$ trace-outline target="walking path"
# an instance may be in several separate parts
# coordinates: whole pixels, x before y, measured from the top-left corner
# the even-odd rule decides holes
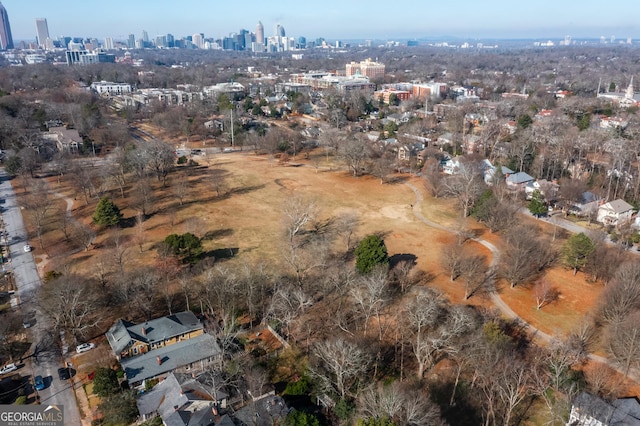
[[[543,344],[549,344],[557,337],[546,333],[535,327],[516,314],[500,296],[498,292],[494,289],[490,295],[492,302],[501,313],[505,317],[516,320],[525,325],[528,330],[532,335],[534,339]],[[411,183],[404,183],[415,193],[415,201],[412,206],[415,217],[427,226],[450,233],[455,233],[455,230],[429,220],[425,218],[421,211],[421,207],[424,200],[422,192]],[[499,249],[489,242],[479,238],[472,238],[472,240],[484,246],[492,252],[492,258],[490,263],[489,274],[493,274],[497,267],[499,260],[500,253]],[[591,353],[586,356],[591,360],[605,364],[619,373],[624,376],[624,371],[617,367],[614,362],[604,357]],[[585,229],[580,227],[572,222],[562,219],[555,224],[572,232],[585,232]],[[630,371],[627,377],[640,385],[640,374],[636,371]]]

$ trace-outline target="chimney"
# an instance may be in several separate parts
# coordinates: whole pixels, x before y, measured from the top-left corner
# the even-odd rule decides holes
[[[146,336],[146,328],[143,326],[141,327],[142,335]]]
[[[219,415],[218,414],[218,412],[215,406],[213,406],[212,409],[212,414],[215,416]]]
[[[157,361],[158,365],[161,365],[162,363],[162,361],[160,357],[158,355],[157,357]]]

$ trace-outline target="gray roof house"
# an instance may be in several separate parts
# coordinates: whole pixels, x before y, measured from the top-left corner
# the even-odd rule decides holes
[[[219,416],[218,409],[226,407],[226,395],[219,392],[217,401],[211,394],[198,380],[187,375],[181,375],[169,374],[164,380],[159,383],[150,391],[139,397],[136,402],[141,418],[145,421],[160,415],[164,424],[169,426],[206,425],[234,425],[229,416]]]
[[[603,204],[598,208],[597,221],[606,225],[610,225],[617,226],[622,223],[630,221],[634,212],[633,207],[622,199],[618,199]]]
[[[570,426],[588,425],[591,426],[611,426],[615,425],[626,426],[640,426],[640,401],[634,397],[617,399],[611,402],[608,402],[585,392],[581,392],[575,399],[572,404],[569,420],[565,425]]]
[[[142,324],[136,324],[122,320],[117,321],[106,334],[107,339],[114,353],[120,362],[130,384],[135,386],[147,379],[154,378],[175,370],[191,371],[201,371],[209,364],[219,359],[222,352],[215,338],[205,333],[202,325],[192,312],[182,312],[148,321]]]
[[[533,182],[535,179],[526,173],[524,172],[517,172],[519,173],[508,174],[506,177],[506,183],[507,187],[511,189],[520,191],[524,189],[529,182]]]

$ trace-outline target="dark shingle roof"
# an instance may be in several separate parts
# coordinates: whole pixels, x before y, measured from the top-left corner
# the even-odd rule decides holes
[[[118,320],[109,330],[106,334],[106,336],[115,355],[118,356],[129,346],[132,340],[141,341],[149,344],[167,339],[176,336],[203,328],[200,322],[192,312],[186,311],[148,321],[142,324],[136,324],[128,321]]]
[[[201,335],[153,350],[142,355],[128,358],[124,358],[121,362],[122,367],[130,383],[134,383],[163,374],[189,364],[211,357],[217,356],[221,353],[221,349],[213,336],[205,333]],[[161,359],[161,364],[158,364],[157,357]]]

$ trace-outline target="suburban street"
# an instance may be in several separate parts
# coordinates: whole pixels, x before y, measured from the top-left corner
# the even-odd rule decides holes
[[[40,402],[44,404],[63,405],[65,424],[74,425],[81,425],[80,415],[76,402],[75,394],[70,380],[63,381],[59,380],[57,372],[58,368],[62,367],[64,362],[54,338],[48,334],[45,324],[40,320],[36,300],[36,296],[41,283],[33,256],[34,252],[25,252],[24,246],[29,243],[20,208],[17,203],[16,196],[12,186],[4,169],[0,169],[0,204],[10,250],[10,263],[4,265],[14,275],[16,286],[16,297],[14,302],[19,305],[32,344],[29,354],[37,352],[38,357],[31,357],[25,361],[25,366],[17,372],[22,375],[42,375],[46,388],[39,392]],[[34,246],[35,253],[39,250]]]

